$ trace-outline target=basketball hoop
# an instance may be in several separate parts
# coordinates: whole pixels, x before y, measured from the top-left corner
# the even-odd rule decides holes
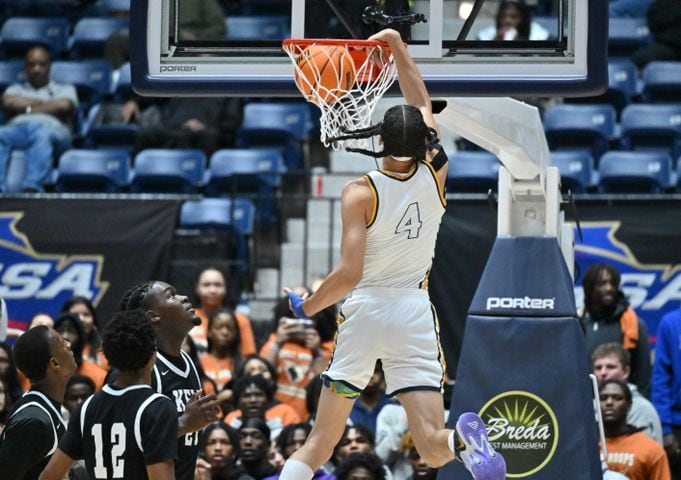
[[[328,139],[343,135],[345,131],[365,128],[371,125],[371,119],[375,106],[395,79],[396,67],[387,43],[370,40],[324,39],[284,39],[282,48],[292,60],[296,84],[306,100],[318,106],[321,111],[321,139],[324,144],[338,150],[349,147],[358,148],[369,148],[371,139],[361,139],[330,143]],[[344,59],[349,54],[351,61]]]

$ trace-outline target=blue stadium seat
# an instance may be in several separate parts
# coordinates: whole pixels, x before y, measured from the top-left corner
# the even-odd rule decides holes
[[[582,151],[559,151],[555,152],[551,152],[551,159],[554,166],[558,167],[561,175],[561,188],[564,194],[569,190],[573,193],[585,193],[592,184],[593,170],[593,158],[588,152]]]
[[[276,149],[258,148],[250,149],[224,149],[216,151],[210,158],[208,173],[209,177],[206,184],[205,191],[206,195],[215,196],[227,193],[260,193],[264,190],[270,190],[279,184],[280,175],[285,169],[281,152]]]
[[[305,102],[274,103],[264,102],[262,103],[250,103],[245,106],[242,124],[236,135],[236,146],[240,148],[259,146],[277,147],[283,149],[286,167],[292,171],[304,168],[304,152],[303,145],[310,140],[312,132],[315,128],[311,106]]]
[[[202,182],[206,166],[206,156],[203,151],[194,149],[148,149],[140,152],[134,159],[134,175],[130,187],[132,193],[196,193]]]
[[[85,150],[73,149],[65,152],[61,155],[58,166],[55,187],[56,192],[78,192],[119,193],[128,184],[130,169],[130,155],[124,150]]]
[[[544,128],[549,146],[551,150],[588,150],[597,162],[601,155],[608,150],[609,140],[614,134],[615,129],[616,113],[613,105],[603,104],[593,105],[556,105],[546,110],[544,117]]]
[[[608,70],[609,78],[608,93],[613,97],[610,102],[616,109],[619,114],[632,100],[632,97],[636,96],[638,92],[638,70],[635,64],[630,59],[624,58],[608,59]]]
[[[41,18],[23,17],[14,17],[9,19],[4,23],[0,32],[0,50],[5,58],[14,58],[23,57],[28,50],[37,44],[45,46],[56,57],[66,49],[69,36],[70,24],[65,17],[45,17]]]
[[[628,105],[632,103],[634,97],[638,95],[639,91],[638,70],[633,61],[628,58],[610,58],[608,61],[608,89],[600,95],[583,97],[566,97],[563,102],[571,104],[610,104],[615,108],[618,118],[624,108]]]
[[[98,0],[97,4],[101,11],[102,10],[105,15],[109,15],[113,13],[122,12],[129,12],[130,8],[131,0]]]
[[[620,136],[620,142],[622,150],[662,150],[669,154],[675,159],[681,155],[681,104],[634,104],[629,106],[623,111],[622,116]]]
[[[57,61],[52,64],[51,75],[51,79],[57,82],[67,84],[72,84],[76,87],[83,111],[87,112],[92,105],[98,102],[106,95],[110,92],[112,71],[111,65],[107,61],[101,60],[85,60],[83,61]]]
[[[24,68],[24,61],[18,59],[12,60],[0,61],[0,92],[3,92],[11,84],[25,79]]]
[[[277,202],[277,189],[280,184],[281,175],[285,170],[282,154],[279,150],[270,148],[254,148],[250,149],[220,149],[211,156],[209,163],[208,177],[204,191],[205,195],[210,197],[242,195],[247,194],[253,197],[257,206],[259,224],[264,227],[272,225],[278,219]]]
[[[650,42],[651,38],[646,18],[609,18],[608,45],[608,53],[610,57],[628,57],[635,51]]]
[[[496,156],[486,151],[461,151],[451,155],[446,185],[448,192],[453,193],[487,193],[490,189],[496,191],[498,187],[498,173],[500,165],[499,161]]]
[[[666,188],[670,187],[671,171],[671,160],[668,154],[661,152],[633,152],[611,151],[602,156],[599,168],[599,178],[598,189],[599,193],[648,193],[653,194],[664,193]]]
[[[255,215],[255,207],[252,201],[245,198],[237,197],[233,199],[227,198],[207,198],[197,201],[186,201],[181,205],[179,224],[180,228],[187,229],[203,229],[224,230],[234,232],[235,236],[235,255],[237,263],[235,270],[240,271],[247,270],[249,263],[249,244],[248,240],[253,231]]]
[[[76,23],[68,44],[69,56],[74,59],[91,58],[103,57],[105,45],[108,38],[115,33],[128,35],[129,23],[128,19],[122,18],[83,18]]]
[[[681,62],[663,62],[659,61],[650,63],[643,69],[642,90],[642,99],[647,103],[681,103]]]
[[[233,16],[227,17],[226,21],[227,33],[226,38],[230,40],[280,40],[290,36],[290,18],[282,15],[254,15],[252,16]]]
[[[102,105],[97,103],[90,110],[88,114],[88,123],[87,127],[83,133],[85,136],[85,145],[89,148],[95,148],[108,147],[132,149],[135,139],[137,133],[141,127],[137,124],[111,123],[106,123],[93,126],[90,126],[96,117]],[[113,101],[122,104],[132,97],[132,92],[130,64],[126,63],[112,73],[112,82],[111,93]]]

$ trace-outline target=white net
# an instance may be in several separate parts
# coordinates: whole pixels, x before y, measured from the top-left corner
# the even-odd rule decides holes
[[[343,150],[347,148],[370,148],[372,139],[353,139],[336,142],[328,140],[342,135],[347,131],[365,128],[371,125],[373,112],[378,102],[395,80],[396,69],[393,57],[387,45],[366,41],[351,41],[345,44],[342,39],[333,41],[327,40],[286,40],[282,47],[292,60],[296,85],[307,100],[321,108],[321,139],[325,146],[330,146],[335,150]]]

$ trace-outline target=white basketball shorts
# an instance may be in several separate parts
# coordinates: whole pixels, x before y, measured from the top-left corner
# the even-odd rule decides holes
[[[325,385],[337,393],[351,398],[356,397],[367,385],[374,371],[376,360],[381,359],[387,387],[385,392],[390,396],[413,390],[429,390],[442,392],[445,370],[445,362],[439,339],[439,325],[436,313],[426,290],[373,287],[355,290],[341,308],[336,342],[329,366],[323,374]]]

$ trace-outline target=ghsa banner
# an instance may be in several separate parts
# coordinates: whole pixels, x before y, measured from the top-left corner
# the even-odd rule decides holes
[[[10,327],[23,329],[36,313],[46,313],[54,317],[58,315],[65,300],[75,295],[86,296],[96,307],[101,328],[116,310],[122,294],[131,286],[142,281],[166,278],[169,268],[172,243],[180,202],[172,200],[65,198],[3,198],[0,204],[0,295],[6,300]]]
[[[24,329],[24,323],[31,319],[37,312],[44,312],[54,316],[66,300],[75,295],[88,297],[96,306],[110,284],[101,280],[101,273],[104,260],[102,255],[63,255],[36,252],[28,238],[17,227],[17,222],[24,216],[23,212],[0,212],[0,297],[5,299],[10,318],[9,327]]]
[[[646,321],[650,337],[649,341],[653,345],[660,320],[665,314],[678,308],[681,297],[681,265],[674,263],[649,264],[640,262],[626,244],[616,238],[617,232],[621,225],[620,221],[605,221],[601,222],[581,222],[583,241],[579,239],[578,232],[575,231],[576,244],[575,248],[576,276],[575,296],[577,306],[583,305],[584,294],[581,284],[581,276],[592,263],[609,263],[621,272],[621,289],[641,319]]]

